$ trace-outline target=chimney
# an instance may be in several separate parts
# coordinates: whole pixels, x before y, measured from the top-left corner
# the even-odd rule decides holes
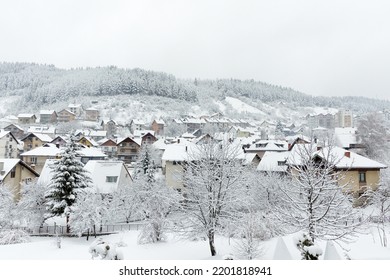
[[[180,139],[179,140],[178,138],[177,143],[180,144]]]
[[[344,156],[350,158],[350,152],[348,151],[346,151],[344,155],[346,155]]]
[[[321,146],[317,146],[317,151],[319,151],[323,148]]]
[[[291,149],[291,145],[292,147],[291,143],[288,143],[288,151],[292,150]]]

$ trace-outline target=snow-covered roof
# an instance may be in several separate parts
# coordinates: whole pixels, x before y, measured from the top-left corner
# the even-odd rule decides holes
[[[357,136],[357,129],[355,128],[349,127],[345,128],[341,128],[337,127],[339,128],[335,128],[334,138],[335,138],[336,145],[343,148],[349,148],[351,144],[355,144],[358,143]]]
[[[9,131],[0,130],[0,139],[9,134],[11,132]]]
[[[56,130],[56,128],[55,127],[39,126],[32,126],[28,128],[27,132],[32,133],[52,134],[55,134]]]
[[[80,156],[84,157],[93,158],[91,157],[103,158],[107,157],[107,155],[103,153],[100,149],[91,147],[92,148],[85,147],[78,151],[78,152]]]
[[[168,144],[165,143],[166,140],[162,138],[160,139],[159,139],[152,144],[153,147],[159,150],[165,150]]]
[[[145,125],[145,122],[141,121],[142,120],[133,119],[132,122],[133,124],[138,125]]]
[[[56,112],[53,110],[40,110],[40,115],[51,115]]]
[[[111,193],[119,187],[128,187],[131,183],[132,179],[130,174],[122,161],[109,161],[89,160],[84,167],[90,174],[89,174],[92,180],[93,186],[97,189],[99,193]],[[107,177],[117,177],[116,180],[112,180],[108,182]],[[121,184],[125,184],[127,186],[121,186]],[[121,171],[124,170],[124,172]]]
[[[259,140],[251,145],[247,150],[254,151],[286,151],[288,148],[288,144],[286,141],[272,140]]]
[[[69,114],[74,115],[76,114],[72,112],[67,109],[63,109],[58,112],[59,113],[60,113],[64,111],[68,113]]]
[[[89,136],[92,137],[106,137],[107,135],[107,131],[101,131],[103,130],[95,131],[97,130],[92,130],[91,132],[90,130]]]
[[[356,168],[361,169],[371,169],[371,168],[375,169],[380,168],[378,169],[386,168],[387,166],[374,160],[368,158],[360,155],[356,153],[349,151],[339,147],[333,147],[330,151],[331,151],[331,155],[335,158],[336,162],[336,167],[342,169]],[[327,155],[329,153],[329,147],[325,147],[319,151],[316,151],[316,155],[323,157],[323,155]]]
[[[196,138],[196,136],[195,136],[191,133],[185,132],[187,133],[182,134],[181,137],[184,138],[190,138],[188,139]]]
[[[162,156],[162,160],[165,161],[187,161],[189,158],[188,153],[194,151],[196,148],[196,144],[192,142],[188,141],[184,139],[180,139],[179,143],[170,144],[166,146],[165,150]]]
[[[155,135],[155,131],[151,130],[135,130],[134,133],[134,137],[142,137],[147,134],[149,133],[154,136]]]
[[[0,170],[0,181],[3,181],[4,179],[11,170],[19,163],[20,159],[0,159],[0,163],[4,164],[2,170]]]
[[[83,138],[84,139],[91,143],[91,145],[95,147],[99,146],[99,145],[96,141],[91,138],[87,136],[83,136],[82,138],[81,136],[80,142]]]
[[[22,153],[21,156],[47,156],[54,157],[60,154],[64,150],[57,148],[55,144],[45,144],[44,146],[38,147],[26,152]]]
[[[285,172],[287,169],[286,161],[288,157],[290,152],[287,151],[283,152],[267,151],[263,156],[257,168],[258,171],[277,172]]]
[[[333,148],[326,147],[320,148],[313,144],[296,144],[292,149],[287,162],[290,165],[298,165],[302,164],[302,157],[308,154],[311,154],[313,158],[317,156],[323,159],[331,159],[337,169],[382,169],[388,167],[383,164],[353,152],[344,149],[339,147],[331,147]]]
[[[43,142],[46,142],[47,143],[52,141],[53,140],[49,135],[40,133],[29,133],[28,135],[21,139],[22,140],[23,140],[30,136],[31,135],[33,135]]]
[[[10,124],[3,129],[5,129],[10,127],[13,126],[22,131],[24,131],[24,129],[20,126],[16,124]]]
[[[36,116],[33,114],[28,113],[24,113],[22,114],[18,114],[18,116],[16,117],[21,118],[31,118]]]
[[[165,125],[165,124],[164,120],[160,119],[156,119],[154,120],[157,124],[164,125]]]

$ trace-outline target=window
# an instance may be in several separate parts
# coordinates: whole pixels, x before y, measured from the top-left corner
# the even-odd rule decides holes
[[[286,161],[278,161],[278,166],[284,166],[286,163]]]
[[[15,178],[16,168],[14,167],[11,171],[11,175],[10,173],[11,178]]]
[[[263,148],[267,146],[267,143],[263,144],[256,144],[256,147],[259,148]]]
[[[359,172],[359,183],[366,183],[366,172]]]
[[[116,183],[118,178],[118,176],[106,176],[106,182],[111,183]]]
[[[36,164],[37,162],[37,157],[31,157],[31,162],[32,164]]]

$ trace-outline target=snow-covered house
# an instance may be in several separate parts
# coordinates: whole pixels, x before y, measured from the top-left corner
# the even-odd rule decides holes
[[[107,137],[107,131],[101,130],[92,130],[90,131],[88,136],[95,141],[99,141]]]
[[[131,133],[133,133],[137,130],[143,130],[147,127],[146,126],[145,122],[141,121],[142,120],[133,119],[130,123],[130,129]]]
[[[107,155],[102,152],[99,148],[91,147],[85,147],[80,150],[79,149],[78,153],[80,157],[80,161],[85,164],[89,161],[92,160],[105,160],[107,157]]]
[[[1,130],[0,133],[0,157],[3,158],[17,158],[18,154],[18,147],[17,149],[18,142],[16,138],[14,137],[13,133],[9,131],[5,131]]]
[[[265,152],[270,151],[280,152],[287,151],[288,147],[288,143],[286,141],[274,140],[259,140],[250,145],[245,147],[245,152],[250,153],[255,153],[261,158],[262,158]]]
[[[113,137],[116,135],[117,131],[119,125],[118,124],[115,120],[109,119],[105,119],[100,122],[102,129],[107,132],[107,136],[105,137]]]
[[[83,108],[81,104],[69,104],[68,106],[68,110],[73,113],[76,117],[80,117],[81,116],[83,112]]]
[[[349,127],[344,128],[338,127],[336,127],[334,133],[334,137],[335,145],[336,145],[347,150],[351,150],[355,152],[361,153],[364,148],[364,144],[363,146],[358,139],[358,133],[357,128]]]
[[[85,120],[90,121],[98,121],[100,114],[99,110],[96,108],[92,107],[85,109]]]
[[[124,138],[122,138],[117,140],[117,155],[118,159],[123,161],[128,164],[135,162],[138,158],[139,152],[141,147],[141,143],[142,139],[141,138],[135,139],[128,137]]]
[[[36,178],[40,175],[37,173],[21,160],[19,159],[0,159],[0,188],[7,187],[12,191],[14,195],[14,199],[16,200],[20,199],[20,193],[22,184],[29,182]]]
[[[122,161],[103,161],[91,160],[86,163],[84,168],[88,171],[91,178],[93,186],[96,188],[99,193],[104,194],[108,194],[113,192],[119,188],[131,187],[132,182],[132,178],[130,173]]]
[[[83,136],[77,141],[81,144],[87,147],[98,147],[99,145],[96,141],[91,138],[86,136]]]
[[[159,119],[155,119],[152,123],[151,128],[155,133],[157,135],[164,135],[164,131],[165,123],[163,120]]]
[[[43,145],[43,146],[35,148],[29,151],[22,153],[21,156],[24,162],[28,164],[33,170],[39,174],[40,174],[45,164],[46,160],[50,159],[54,159],[59,157],[62,151],[62,149],[61,149],[54,144],[50,143],[47,143]]]
[[[183,182],[182,178],[184,170],[183,171],[183,166],[189,158],[189,153],[195,149],[196,145],[195,143],[188,141],[184,139],[179,139],[177,143],[167,145],[164,152],[162,156],[162,164],[163,174],[165,175],[166,185],[175,189],[183,189]]]
[[[264,154],[256,169],[259,171],[264,172],[278,172],[283,173],[287,172],[288,167],[286,163],[287,159],[289,155],[289,151],[278,152],[272,151],[268,151],[264,153]]]
[[[67,144],[68,140],[68,138],[63,136],[59,136],[61,135],[57,136],[49,143],[55,144],[58,147],[63,147]]]
[[[34,148],[39,147],[46,143],[50,143],[53,139],[48,135],[39,133],[29,133],[24,137],[20,140],[24,142],[24,152],[32,150]]]
[[[35,123],[37,119],[35,115],[36,114],[20,114],[16,117],[18,117],[18,123],[21,124],[31,124]]]
[[[383,164],[348,150],[338,147],[321,147],[311,144],[300,144],[294,146],[287,159],[286,164],[290,167],[302,165],[303,154],[307,154],[308,153],[312,155],[313,160],[324,161],[332,161],[331,163],[334,167],[335,172],[340,172],[340,175],[338,179],[339,185],[344,186],[348,186],[349,191],[359,195],[369,188],[375,190],[378,186],[380,182],[380,170],[388,167]]]
[[[58,117],[58,119],[57,117],[58,122],[70,122],[75,120],[76,116],[76,114],[66,109],[63,109],[57,113]]]
[[[51,110],[40,110],[40,123],[43,124],[56,123],[57,121],[58,116],[56,112],[57,111]]]
[[[24,129],[16,124],[10,124],[5,127],[4,128],[5,131],[10,131],[17,139],[21,139],[24,135],[25,134]]]
[[[100,146],[102,152],[106,154],[109,158],[112,158],[117,156],[117,144],[115,140],[111,139],[103,139],[98,142]]]

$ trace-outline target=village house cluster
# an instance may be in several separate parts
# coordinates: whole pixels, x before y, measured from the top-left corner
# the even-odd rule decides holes
[[[42,182],[50,180],[50,162],[59,158],[72,133],[83,147],[80,153],[80,159],[90,173],[95,187],[101,192],[111,192],[121,185],[131,185],[132,178],[131,171],[144,145],[152,145],[157,153],[156,163],[165,179],[167,185],[178,190],[183,188],[182,178],[185,164],[189,160],[191,151],[198,145],[207,141],[227,141],[238,148],[237,159],[245,165],[253,165],[258,172],[273,172],[286,173],[294,165],[297,145],[305,145],[312,144],[316,146],[317,151],[327,147],[327,143],[321,141],[330,135],[335,147],[332,151],[336,157],[342,159],[336,168],[344,171],[353,191],[358,194],[369,187],[374,189],[379,183],[380,171],[387,166],[362,156],[361,151],[365,148],[358,141],[355,124],[357,120],[351,111],[341,110],[331,113],[308,115],[300,124],[276,122],[270,120],[256,121],[228,118],[219,113],[207,116],[184,116],[177,118],[156,119],[149,121],[134,119],[127,123],[118,120],[102,118],[98,109],[93,107],[85,109],[79,104],[69,104],[68,107],[57,112],[53,110],[41,110],[38,115],[25,113],[0,119],[0,183],[10,186],[14,190],[15,198],[19,198],[20,189],[23,184],[37,178]]]

